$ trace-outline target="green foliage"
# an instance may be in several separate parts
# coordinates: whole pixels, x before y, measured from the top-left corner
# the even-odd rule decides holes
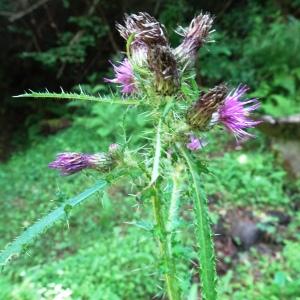
[[[144,205],[124,196],[122,190],[116,189],[110,191],[101,202],[99,197],[72,211],[69,220],[70,230],[60,224],[49,230],[46,237],[42,237],[29,250],[29,256],[15,262],[1,274],[0,287],[0,299],[40,299],[42,294],[47,299],[53,299],[53,293],[70,288],[73,292],[73,298],[98,297],[98,293],[117,299],[122,299],[121,294],[128,295],[129,299],[144,299],[155,295],[157,279],[162,275],[153,273],[155,267],[153,247],[151,235],[144,237],[147,232],[136,226],[129,230],[124,221],[136,222],[142,218],[149,220],[135,209],[136,205]],[[44,212],[52,209],[91,184],[95,180],[93,172],[80,176],[75,175],[64,178],[58,178],[57,173],[47,168],[47,164],[54,158],[54,153],[65,151],[75,151],[92,152],[103,151],[108,145],[112,137],[120,131],[119,124],[115,119],[114,126],[106,137],[101,138],[95,130],[87,130],[85,126],[77,125],[48,139],[42,139],[25,152],[14,155],[10,161],[0,166],[1,199],[6,199],[1,204],[2,216],[0,225],[1,249],[19,231],[20,225],[28,226]],[[221,191],[222,197],[220,205],[230,202],[231,205],[240,204],[247,205],[251,204],[278,205],[285,208],[287,196],[283,184],[285,173],[276,162],[271,153],[266,152],[262,150],[243,150],[226,154],[224,162],[217,156],[211,158],[211,171],[218,176],[206,175],[206,188],[210,196]],[[229,272],[221,281],[221,286],[226,287],[224,299],[251,299],[250,295],[254,292],[249,277],[250,271],[258,262],[251,261],[248,265]],[[217,135],[204,151],[217,154],[228,140]],[[189,291],[190,274],[181,265],[177,264],[185,289]],[[260,290],[269,289],[268,300],[278,292],[267,288],[272,277],[267,276],[260,280]],[[259,175],[267,185],[256,189],[252,174]],[[187,259],[196,259],[189,249],[179,249],[177,244],[178,252]],[[275,274],[266,261],[258,267],[271,274]],[[97,105],[102,108],[102,114],[107,116],[113,106]],[[290,225],[290,233],[293,237],[298,228],[297,222]],[[282,270],[286,260],[278,260],[277,269]],[[267,189],[276,191],[270,200],[266,193]],[[294,283],[290,282],[286,287],[286,292],[290,291]],[[287,268],[285,272],[288,277],[292,275]],[[273,177],[273,172],[282,174]],[[180,206],[184,205],[182,196]],[[184,241],[188,238],[184,233]],[[294,267],[298,265],[293,261]],[[246,162],[243,155],[247,156]],[[230,285],[225,283],[227,279]]]
[[[223,153],[210,160],[209,167],[210,173],[205,175],[205,189],[211,197],[220,197],[224,203],[229,203],[245,205],[267,205],[280,207],[282,205],[289,203],[289,199],[285,193],[285,182],[287,179],[287,174],[278,163],[273,153],[269,153],[261,150],[249,150],[243,149]],[[210,155],[215,151],[219,151],[221,145],[225,146],[223,142],[225,137],[216,132],[213,138],[208,141],[212,142],[203,150]],[[264,143],[263,139],[259,138],[258,142]]]
[[[130,107],[125,109],[125,111],[123,106],[109,105],[105,108],[102,106],[96,104],[94,105],[89,105],[88,112],[86,115],[78,117],[77,116],[76,123],[82,126],[87,130],[92,131],[96,134],[100,140],[106,140],[117,141],[115,140],[124,141],[124,134],[130,141],[133,144],[141,143],[141,137],[147,135],[146,131],[150,121],[147,114],[138,112],[135,108]],[[111,116],[114,116],[113,120]]]
[[[154,296],[156,292],[156,283],[159,278],[159,274],[155,272],[155,259],[154,246],[152,240],[144,237],[143,232],[133,229],[126,231],[120,227],[115,227],[112,232],[103,233],[99,234],[97,239],[92,246],[82,249],[76,254],[59,261],[35,268],[28,269],[19,274],[21,282],[14,284],[11,277],[0,284],[0,298],[8,300],[18,299],[26,300],[53,299],[63,292],[61,290],[67,291],[70,290],[71,294],[70,299],[112,299],[116,300],[127,299],[146,299],[150,295]]]
[[[263,255],[253,250],[249,256],[245,255],[243,261],[238,267],[236,271],[239,275],[238,277],[233,277],[233,272],[231,271],[226,274],[221,280],[219,285],[221,294],[224,295],[219,299],[226,300],[250,300],[254,299],[265,300],[279,300],[298,299],[300,296],[299,264],[299,251],[298,251],[300,244],[299,242],[288,242],[285,246],[282,252],[277,258],[273,258],[267,255]],[[251,260],[255,260],[255,264],[251,263]]]
[[[106,181],[100,181],[102,182],[97,182],[94,186],[86,190],[77,196],[66,201],[62,205],[46,215],[29,227],[25,229],[23,233],[19,236],[0,253],[0,266],[4,266],[13,256],[17,255],[26,250],[30,242],[38,238],[38,236],[44,232],[56,223],[56,222],[64,217],[68,218],[68,214],[69,215],[72,208],[82,203],[88,198],[95,193],[103,189],[106,185]]]
[[[100,17],[95,15],[90,17],[84,16],[70,16],[68,21],[77,31],[75,34],[71,31],[67,31],[59,33],[57,38],[56,45],[45,51],[33,52],[22,52],[21,57],[25,59],[32,59],[40,63],[51,70],[61,64],[78,64],[84,62],[89,49],[97,44],[97,40],[106,35],[108,30],[107,25],[102,22]]]
[[[300,80],[299,73],[299,68],[300,62],[298,54],[300,50],[300,41],[294,37],[300,35],[300,21],[292,17],[285,19],[275,5],[270,3],[268,7],[263,6],[257,2],[250,2],[247,8],[237,8],[222,20],[220,26],[214,36],[216,42],[200,53],[200,72],[206,82],[210,84],[221,81],[227,81],[234,85],[244,83],[255,89],[251,96],[261,98],[263,113],[279,116],[287,115],[299,112],[300,101],[299,84]],[[272,15],[271,23],[265,16]]]

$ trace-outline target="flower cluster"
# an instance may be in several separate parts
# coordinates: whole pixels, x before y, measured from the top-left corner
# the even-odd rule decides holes
[[[183,73],[188,67],[192,67],[196,59],[198,51],[203,44],[209,40],[213,19],[209,14],[202,13],[193,19],[188,28],[181,28],[182,43],[173,50],[170,46],[163,27],[155,18],[146,13],[140,13],[125,16],[124,25],[117,24],[117,28],[123,38],[127,40],[127,56],[118,66],[113,64],[115,79],[105,79],[106,82],[120,84],[122,94],[140,93],[141,83],[141,78],[146,80],[146,90],[152,90],[160,96],[180,94],[180,90]],[[200,95],[198,100],[188,106],[184,120],[188,126],[185,135],[186,147],[192,151],[197,151],[205,146],[203,139],[197,137],[201,131],[206,131],[217,124],[221,124],[239,140],[253,136],[245,130],[256,126],[259,122],[250,118],[250,113],[259,108],[259,103],[256,99],[242,100],[247,90],[247,86],[242,86],[230,91],[227,85],[221,84]],[[116,164],[119,145],[112,144],[108,153],[87,154],[70,152],[58,154],[56,160],[49,164],[50,168],[59,169],[62,175],[69,175],[85,169],[96,169],[102,172],[110,171]]]
[[[178,217],[177,206],[181,194],[193,195],[194,224],[199,250],[206,249],[206,253],[199,251],[200,270],[202,292],[201,299],[213,300],[217,298],[215,261],[214,248],[208,213],[207,201],[199,183],[199,177],[195,175],[198,170],[194,158],[183,146],[192,151],[197,151],[205,147],[206,143],[202,136],[202,132],[207,131],[218,124],[222,125],[240,141],[252,136],[247,130],[260,123],[249,115],[260,106],[256,99],[244,99],[248,88],[241,85],[232,90],[225,84],[218,85],[205,92],[200,93],[193,70],[198,51],[205,42],[209,41],[213,20],[209,14],[201,14],[194,18],[187,29],[180,28],[184,41],[176,48],[172,49],[166,36],[164,28],[155,18],[146,13],[139,13],[125,16],[124,25],[117,24],[117,29],[125,40],[127,57],[118,65],[113,65],[115,77],[104,81],[120,85],[122,94],[136,94],[130,99],[117,100],[111,99],[107,101],[100,98],[98,102],[115,103],[127,105],[136,104],[146,108],[145,114],[150,117],[156,130],[153,151],[147,151],[147,145],[134,150],[128,149],[129,140],[124,132],[124,145],[111,144],[107,152],[91,154],[75,152],[66,152],[58,154],[55,160],[49,164],[49,167],[60,171],[61,175],[70,175],[88,169],[92,169],[102,173],[107,173],[118,167],[122,168],[104,177],[106,181],[127,175],[133,184],[137,181],[136,188],[142,188],[137,194],[138,198],[145,190],[151,198],[156,232],[165,275],[167,290],[170,299],[183,299],[176,271],[176,261],[173,256],[173,239],[165,235],[175,233],[172,228]],[[13,248],[20,249],[20,240],[27,241],[40,233],[42,228],[48,227],[62,216],[61,211],[70,203],[72,207],[80,203],[88,196],[104,187],[105,181],[84,192],[75,202],[74,198],[47,216],[47,222],[43,219],[37,223],[16,241],[6,253],[5,260],[12,256]],[[82,90],[80,95],[71,93],[53,94],[57,97],[69,99],[74,96],[78,99],[97,100],[97,98],[85,95]],[[172,186],[169,202],[165,197],[160,196]],[[191,180],[191,186],[185,182],[189,176]],[[170,160],[161,159],[163,154]],[[183,175],[187,171],[191,176]]]
[[[182,43],[174,49],[171,48],[165,34],[165,28],[155,18],[146,13],[139,13],[125,16],[124,25],[117,24],[117,28],[123,38],[127,40],[127,58],[118,66],[114,66],[116,77],[112,79],[106,79],[106,81],[121,84],[121,93],[128,94],[141,92],[141,79],[146,79],[146,91],[151,90],[161,96],[170,95],[176,96],[180,93],[184,72],[194,65],[198,51],[209,38],[212,31],[213,18],[210,14],[202,13],[194,18],[187,28],[180,27],[179,32],[183,37]],[[227,85],[220,84],[200,96],[198,100],[191,104],[187,109],[185,120],[189,127],[185,136],[189,138],[186,142],[187,148],[194,151],[201,149],[204,145],[201,139],[197,139],[197,131],[206,131],[218,124],[222,124],[229,132],[233,133],[238,141],[253,136],[245,130],[255,126],[260,122],[250,119],[250,113],[258,108],[259,104],[256,99],[242,100],[248,88],[243,85],[230,91]],[[142,70],[146,71],[140,76],[135,76]]]
[[[116,74],[115,78],[107,81],[120,84],[122,87],[121,93],[130,93],[137,92],[140,84],[135,73],[139,73],[141,67],[148,70],[153,79],[150,85],[158,95],[173,95],[179,90],[180,84],[180,75],[182,62],[193,62],[197,52],[209,35],[212,19],[208,14],[202,14],[195,18],[187,30],[183,29],[184,37],[182,44],[175,49],[171,48],[165,34],[164,26],[159,23],[155,18],[146,13],[140,13],[125,16],[124,25],[117,24],[117,28],[121,35],[125,40],[130,41],[127,57],[119,66],[114,68]],[[126,77],[119,75],[123,72],[125,61],[127,68]],[[149,78],[147,78],[147,84],[149,84]],[[136,88],[132,89],[134,83]]]

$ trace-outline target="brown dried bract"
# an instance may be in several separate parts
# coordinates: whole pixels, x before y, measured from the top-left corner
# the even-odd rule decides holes
[[[188,28],[186,29],[181,28],[180,34],[184,36],[182,43],[174,50],[175,55],[181,63],[193,63],[195,59],[197,52],[203,44],[205,42],[206,42],[211,32],[212,25],[213,23],[213,19],[210,14],[202,14],[201,14],[194,18],[191,22]]]
[[[129,36],[133,34],[135,39],[133,43],[144,43],[149,46],[149,45],[154,44],[162,45],[166,46],[168,43],[165,34],[163,26],[153,17],[146,13],[141,12],[137,14],[125,15],[124,26],[120,24],[117,24],[116,27],[122,37],[127,40]]]
[[[189,125],[200,130],[207,130],[212,117],[213,113],[217,112],[219,108],[223,103],[229,91],[228,87],[224,84],[221,84],[211,89],[206,93],[200,97],[198,101],[191,106],[188,110],[186,118]]]
[[[179,77],[176,60],[171,50],[168,46],[163,46],[157,45],[148,49],[147,60],[150,69],[154,74],[154,84],[156,92],[163,95],[169,95],[173,94],[178,91],[179,85]]]

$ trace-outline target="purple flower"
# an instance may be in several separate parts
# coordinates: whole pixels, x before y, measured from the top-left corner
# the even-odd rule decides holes
[[[100,171],[108,171],[113,163],[108,155],[104,153],[90,154],[79,153],[73,152],[64,152],[66,153],[61,153],[57,155],[56,160],[55,160],[49,164],[49,168],[58,169],[62,175],[68,175],[76,173],[84,169],[91,168],[97,169]]]
[[[122,37],[126,40],[132,35],[134,35],[134,39],[132,45],[138,47],[146,45],[149,46],[155,44],[165,46],[168,44],[167,39],[164,33],[164,28],[155,18],[151,16],[147,13],[140,12],[136,14],[125,15],[124,24],[125,25],[117,24],[117,29]]]
[[[180,27],[180,32],[176,32],[185,37],[182,42],[178,47],[174,49],[175,56],[177,57],[178,61],[184,65],[186,64],[190,65],[194,64],[196,59],[197,53],[203,44],[207,41],[210,34],[212,32],[211,29],[213,22],[213,18],[208,13],[201,14],[194,18],[187,29]]]
[[[225,99],[223,104],[218,111],[219,119],[218,121],[222,123],[227,129],[235,135],[236,139],[240,139],[243,140],[249,137],[253,137],[253,135],[245,131],[245,129],[254,127],[261,122],[260,121],[256,121],[249,118],[250,113],[258,108],[259,108],[260,104],[257,99],[250,99],[243,102],[241,99],[248,89],[246,86],[240,86],[229,93]]]
[[[202,149],[204,146],[205,148],[206,142],[201,139],[197,138],[193,135],[190,135],[189,137],[189,141],[186,145],[186,147],[192,151],[196,151]]]
[[[134,81],[134,75],[132,66],[128,59],[124,59],[118,66],[114,65],[113,66],[115,74],[115,78],[113,79],[109,79],[105,78],[104,80],[107,82],[119,84],[121,85],[121,92],[124,94],[130,94],[136,91],[136,87]]]
[[[188,110],[186,116],[186,121],[192,128],[197,129],[203,131],[209,130],[215,123],[215,119],[218,118],[218,112],[219,108],[223,105],[225,99],[228,93],[228,88],[225,84],[221,84],[216,86],[200,96],[198,100],[191,105]]]

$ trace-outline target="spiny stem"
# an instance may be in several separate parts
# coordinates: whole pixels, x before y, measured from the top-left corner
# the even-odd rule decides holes
[[[215,258],[213,242],[212,235],[208,213],[208,208],[207,199],[203,189],[201,187],[201,182],[194,163],[190,155],[187,150],[182,147],[181,145],[177,144],[177,147],[184,158],[186,162],[193,181],[193,187],[194,195],[193,199],[194,203],[194,209],[196,221],[195,224],[195,229],[197,237],[198,242],[200,266],[200,273],[202,288],[201,292],[202,294],[202,299],[209,300],[217,300],[217,294],[216,289],[217,277],[215,263]]]
[[[158,123],[156,135],[155,144],[155,152],[153,164],[151,179],[150,185],[153,185],[156,181],[159,175],[159,167],[161,151],[161,122],[162,124],[161,118]]]
[[[172,249],[172,240],[173,232],[175,228],[178,215],[178,210],[179,200],[182,182],[182,176],[183,165],[179,164],[172,169],[172,190],[168,214],[168,218],[166,226],[167,230],[169,234],[168,239],[169,248]]]
[[[161,201],[157,187],[159,184],[157,180],[159,176],[159,171],[161,152],[161,138],[160,131],[161,133],[162,120],[160,119],[158,123],[156,135],[155,146],[155,153],[152,170],[150,186],[152,186],[153,193],[151,197],[153,212],[157,230],[159,248],[160,250],[160,254],[163,260],[165,268],[165,277],[167,289],[169,300],[180,300],[179,291],[179,287],[176,276],[176,271],[171,249],[169,246],[168,237],[168,232],[167,232],[162,209]]]
[[[165,277],[167,289],[169,300],[180,300],[179,291],[178,281],[176,277],[176,270],[173,258],[168,243],[167,233],[162,211],[160,197],[159,199],[158,193],[156,189],[154,189],[154,193],[151,198],[152,205],[153,209],[153,213],[158,231],[158,242],[161,256],[162,256],[166,268],[165,273]]]

